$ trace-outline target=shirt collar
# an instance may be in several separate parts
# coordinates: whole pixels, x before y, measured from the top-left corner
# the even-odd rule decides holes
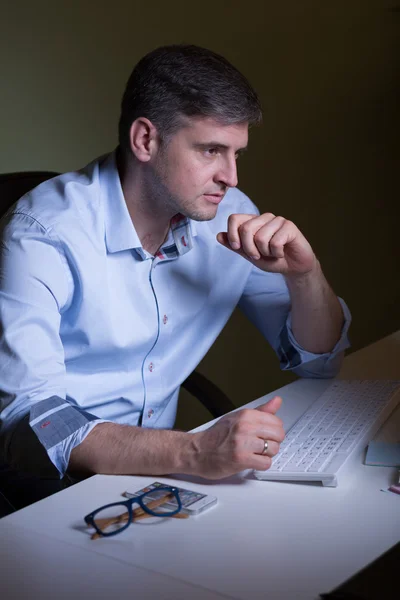
[[[99,166],[100,187],[105,207],[105,234],[107,250],[111,253],[132,249],[140,250],[144,252],[138,235],[136,231],[129,213],[125,200],[116,163],[116,151],[112,151]],[[178,215],[172,219],[171,227],[174,232],[178,222],[182,224],[182,219],[193,237],[197,235],[196,223],[190,219]]]
[[[111,253],[136,248],[141,248],[141,243],[133,224],[124,197],[116,163],[116,152],[114,151],[108,155],[99,167],[100,184],[100,188],[104,203],[105,209],[105,234],[107,250]]]

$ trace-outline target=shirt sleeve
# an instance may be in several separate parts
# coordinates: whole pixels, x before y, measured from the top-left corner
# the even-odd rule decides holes
[[[239,304],[240,308],[249,319],[261,332],[275,351],[279,359],[282,370],[290,370],[300,377],[321,378],[332,378],[340,371],[345,349],[349,347],[348,332],[351,321],[351,314],[345,302],[339,297],[344,316],[344,322],[339,340],[331,352],[318,354],[307,351],[298,344],[294,336],[291,325],[291,304],[289,291],[283,275],[264,272],[254,266],[251,271]]]
[[[59,239],[31,216],[21,213],[13,213],[1,222],[0,271],[0,435],[1,450],[6,461],[17,468],[24,469],[24,464],[16,464],[9,450],[19,444],[10,444],[14,432],[18,432],[17,425],[23,420],[28,421],[30,427],[45,450],[48,458],[54,464],[61,476],[65,473],[72,448],[79,444],[99,420],[94,416],[78,408],[66,395],[66,374],[63,346],[60,335],[61,315],[69,305],[73,287],[73,281]],[[37,472],[42,472],[40,463]]]

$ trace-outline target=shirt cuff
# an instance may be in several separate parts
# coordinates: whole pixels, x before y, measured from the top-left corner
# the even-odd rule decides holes
[[[336,376],[340,369],[342,362],[345,350],[351,346],[348,337],[348,331],[351,321],[351,314],[346,304],[343,299],[338,298],[342,308],[345,320],[342,329],[340,338],[333,349],[329,352],[320,354],[313,353],[306,350],[299,345],[296,340],[293,333],[291,323],[291,314],[289,313],[286,323],[286,327],[282,330],[280,338],[280,347],[278,352],[280,359],[282,370],[290,370],[302,377],[329,378]]]
[[[82,442],[92,430],[97,425],[101,423],[110,422],[102,419],[96,419],[86,424],[76,431],[63,441],[49,449],[47,452],[49,458],[59,472],[61,479],[66,474],[72,450]]]
[[[53,396],[36,403],[31,407],[29,417],[29,425],[46,451],[49,458],[59,472],[62,478],[65,474],[73,448],[80,444],[95,426],[100,423],[107,422],[71,404],[60,396]]]

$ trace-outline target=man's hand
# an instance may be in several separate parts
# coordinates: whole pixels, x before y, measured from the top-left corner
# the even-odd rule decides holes
[[[285,436],[281,419],[274,414],[281,407],[282,399],[277,396],[255,409],[244,409],[225,415],[215,424],[207,430],[193,434],[192,448],[195,449],[194,457],[193,473],[209,479],[217,479],[229,476],[246,469],[267,470],[271,465],[271,457],[277,454],[281,443]],[[264,448],[264,440],[268,441],[268,455],[262,455]]]
[[[278,273],[285,275],[303,275],[311,272],[317,265],[317,260],[309,243],[294,223],[280,216],[276,216],[270,213],[266,213],[259,216],[244,214],[232,214],[228,220],[228,231],[218,233],[217,240],[227,248],[239,254],[264,271]]]

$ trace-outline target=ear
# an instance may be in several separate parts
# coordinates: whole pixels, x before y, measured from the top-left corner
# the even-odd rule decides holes
[[[140,117],[132,123],[130,130],[130,144],[132,152],[137,159],[142,162],[146,162],[150,160],[156,151],[159,145],[159,138],[157,130],[150,120],[144,117]]]

